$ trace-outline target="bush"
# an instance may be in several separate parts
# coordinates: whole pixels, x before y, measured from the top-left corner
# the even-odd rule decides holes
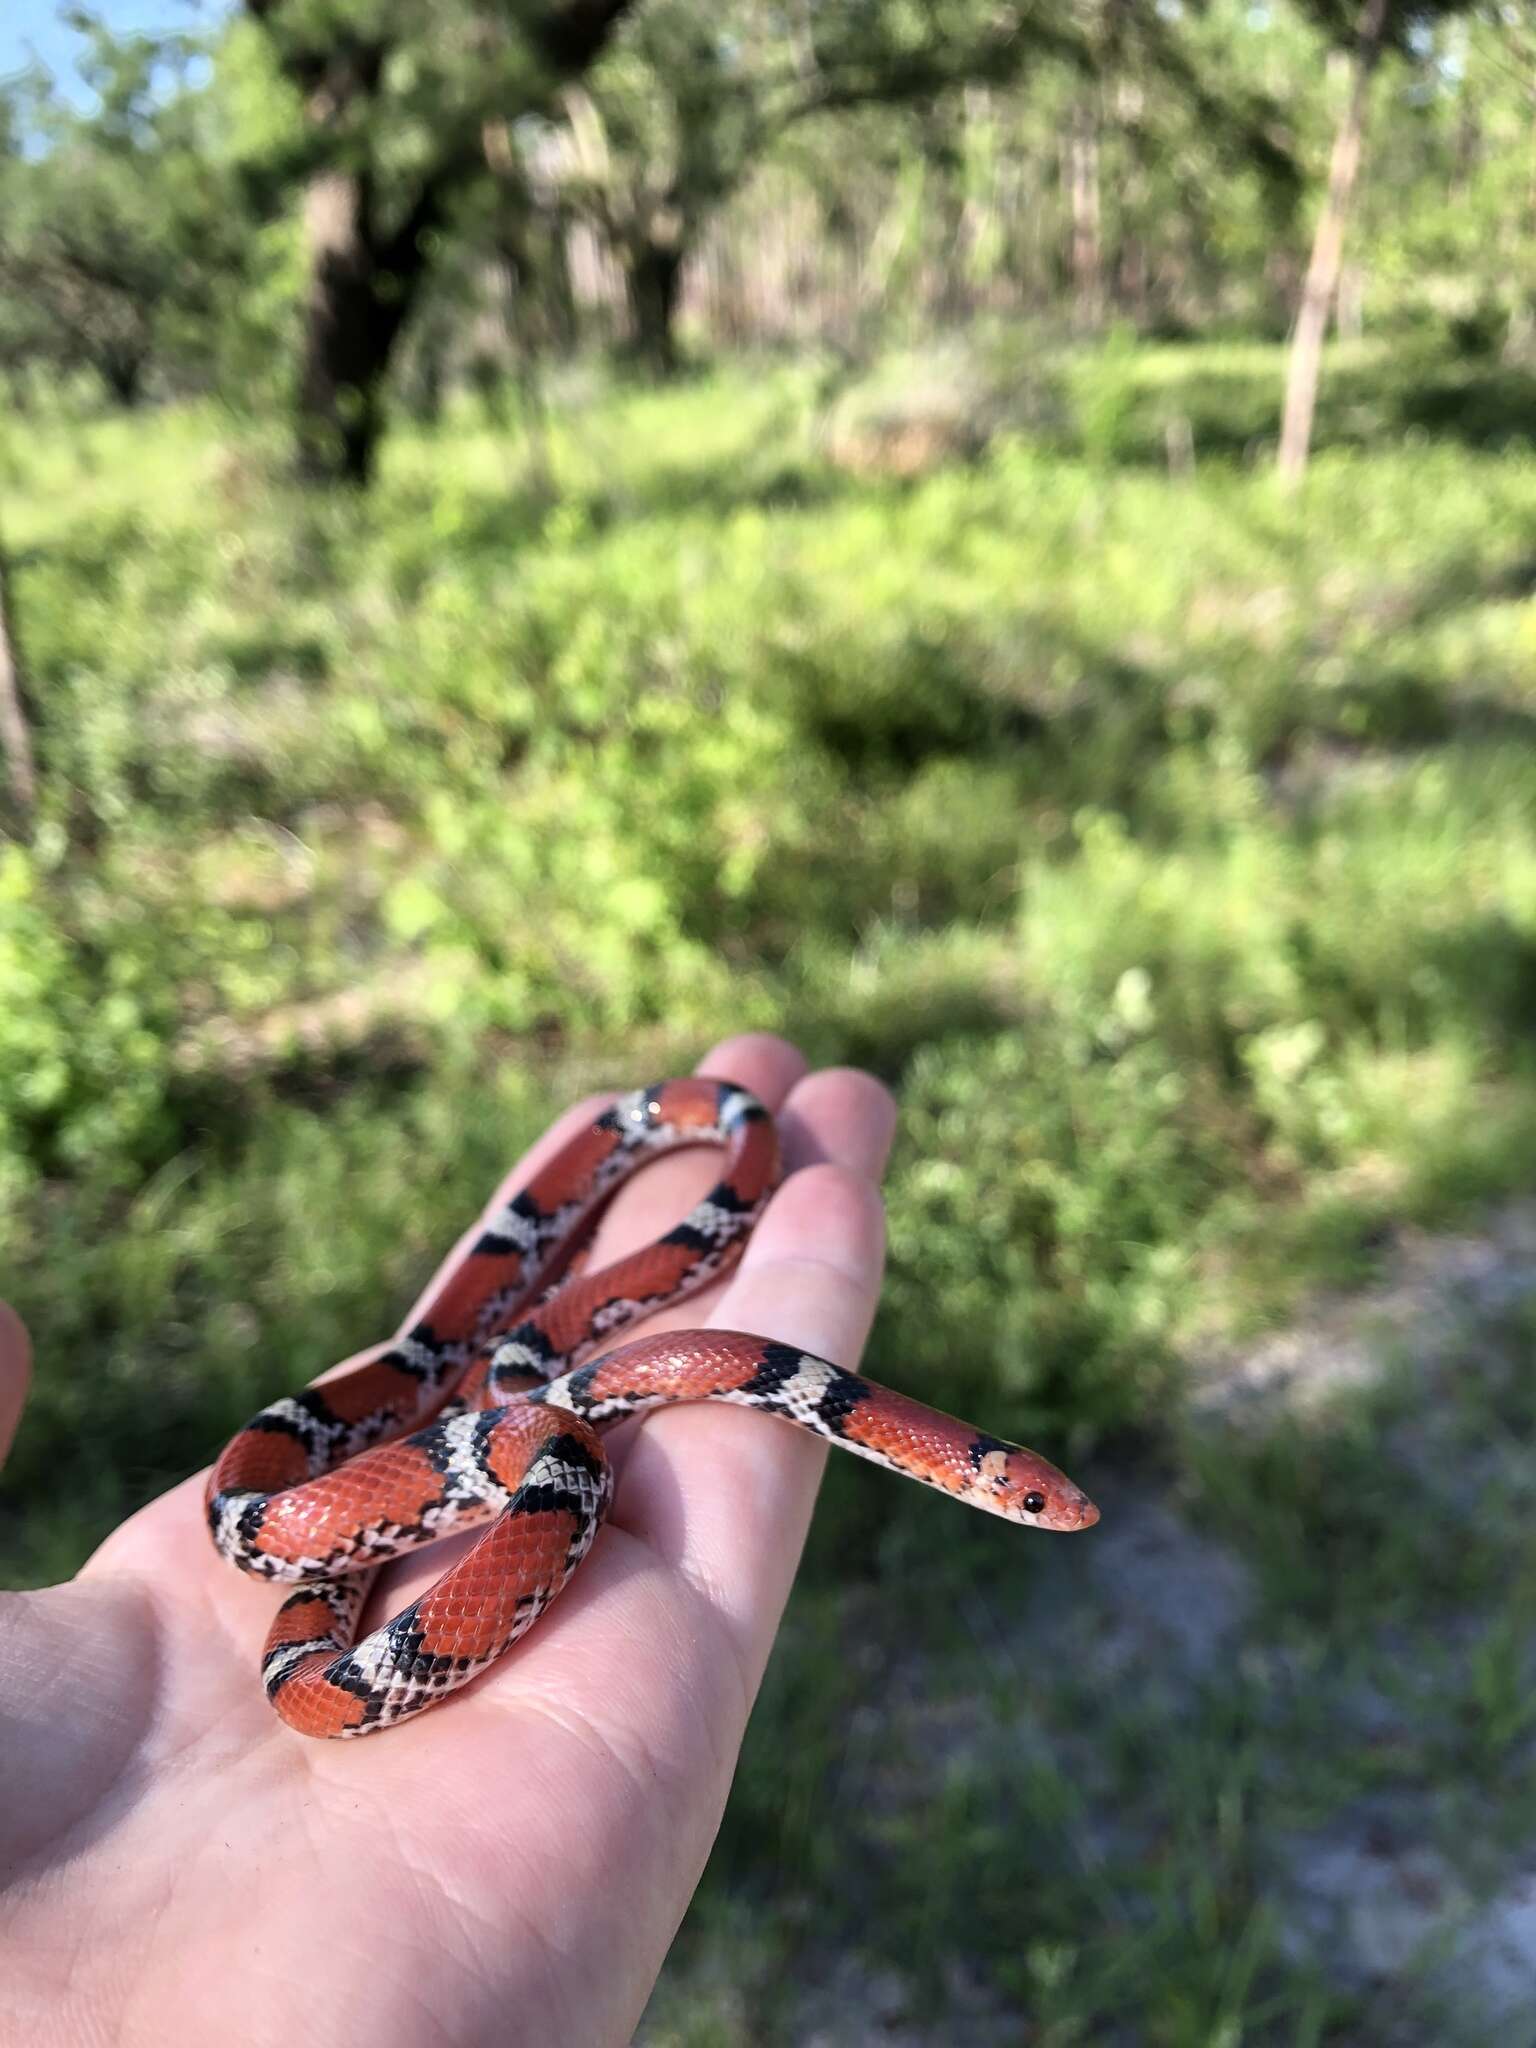
[[[918,1055],[908,1072],[891,1209],[891,1269],[882,1319],[880,1350],[900,1362],[903,1382],[967,1413],[985,1404],[996,1429],[1068,1452],[1150,1413],[1169,1388],[1177,1335],[1193,1304],[1207,1219],[1235,1165],[1201,1113],[1198,1092],[1161,1046],[1125,1035],[1141,1025],[1144,990],[1128,982],[1102,1033],[1066,1026],[1059,1015],[988,1039],[961,1038]]]
[[[1214,1328],[1261,1320],[1311,1276],[1351,1269],[1391,1226],[1511,1184],[1536,1102],[1528,1024],[1536,989],[1527,594],[1536,469],[1457,441],[1322,451],[1298,512],[1240,464],[1206,459],[1279,388],[1275,350],[1118,347],[1078,369],[1087,461],[1060,420],[911,483],[834,474],[791,426],[804,389],[792,376],[613,392],[552,420],[555,508],[510,482],[507,444],[476,415],[392,438],[379,488],[362,504],[300,498],[275,481],[269,445],[195,410],[39,430],[18,453],[18,598],[44,718],[46,785],[38,844],[0,862],[0,1189],[45,1351],[106,1343],[122,1386],[178,1381],[184,1420],[149,1461],[158,1475],[213,1442],[235,1409],[292,1382],[303,1327],[328,1332],[303,1365],[378,1327],[362,1277],[448,1242],[509,1143],[582,1087],[667,1071],[741,1024],[788,1028],[818,1057],[867,1061],[903,1096],[879,1370],[1058,1454],[1162,1412],[1183,1357]],[[343,1172],[366,1180],[333,1324],[328,1265],[300,1253]],[[1330,387],[1385,420],[1423,369],[1362,352]],[[81,1427],[67,1402],[38,1411],[21,1471],[45,1474]],[[1175,409],[1195,424],[1196,475],[1167,478],[1159,422]],[[96,1527],[152,1476],[112,1470],[102,1449]],[[292,1315],[260,1276],[287,1272]]]

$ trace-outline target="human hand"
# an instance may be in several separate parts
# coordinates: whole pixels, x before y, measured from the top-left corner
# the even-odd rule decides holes
[[[334,2048],[627,2043],[706,1860],[809,1520],[826,1447],[761,1416],[713,1403],[661,1413],[611,1441],[619,1474],[616,1506],[589,1560],[527,1640],[448,1706],[365,1744],[296,1739],[265,1704],[257,1669],[275,1590],[231,1573],[207,1540],[198,1474],[124,1523],[69,1585],[0,1599],[0,2038],[38,2044],[264,2042],[321,2034]],[[813,1074],[783,1040],[752,1035],[724,1042],[699,1071],[739,1081],[779,1113],[787,1175],[731,1277],[639,1328],[744,1327],[854,1366],[878,1295],[884,1240],[877,1186],[895,1122],[891,1099],[871,1077],[840,1069]],[[618,1194],[593,1244],[593,1267],[666,1230],[713,1181],[715,1156],[687,1151],[657,1160]],[[0,1309],[0,1456],[26,1387],[27,1345],[16,1319]],[[377,1611],[391,1612],[437,1576],[454,1548],[444,1544],[384,1572]],[[509,1175],[499,1202],[598,1105],[574,1107]]]

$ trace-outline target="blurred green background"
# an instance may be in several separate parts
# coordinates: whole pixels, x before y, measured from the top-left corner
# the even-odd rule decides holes
[[[167,4],[61,24],[24,6],[0,54],[0,545],[18,719],[0,863],[0,1206],[6,1289],[37,1335],[39,1378],[0,1502],[8,1583],[67,1575],[123,1512],[203,1461],[256,1406],[386,1330],[507,1163],[579,1090],[678,1072],[726,1030],[763,1025],[881,1074],[901,1098],[888,1279],[870,1370],[1068,1463],[1105,1509],[1081,1545],[1026,1541],[866,1469],[834,1469],[714,1860],[641,2032],[651,2048],[1106,2042],[1156,2048],[1518,2040],[1536,2001],[1534,1149],[1536,1138],[1536,17],[1524,6],[895,6],[383,7],[347,0],[177,13]],[[1308,266],[1328,334],[1309,455],[1277,471],[1284,393],[1304,377]],[[1313,238],[1352,105],[1369,118],[1337,274],[1318,272]]]

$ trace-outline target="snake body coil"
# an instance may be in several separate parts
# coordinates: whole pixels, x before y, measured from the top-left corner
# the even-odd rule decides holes
[[[1013,1521],[1060,1531],[1091,1526],[1098,1510],[1047,1461],[793,1347],[739,1332],[683,1331],[604,1349],[626,1327],[701,1287],[734,1264],[779,1175],[776,1129],[764,1106],[732,1083],[689,1078],[630,1093],[596,1118],[484,1224],[472,1246],[444,1275],[409,1328],[353,1371],[264,1408],[227,1446],[210,1476],[206,1511],[216,1548],[246,1573],[299,1586],[275,1618],[263,1655],[263,1682],[278,1714],[299,1733],[349,1737],[388,1727],[436,1703],[490,1665],[551,1604],[589,1549],[611,1500],[612,1476],[599,1432],[615,1421],[671,1403],[715,1399],[781,1416],[846,1449]],[[698,1143],[721,1146],[726,1156],[718,1183],[666,1236],[594,1273],[568,1273],[618,1185],[660,1152]],[[487,1532],[420,1597],[360,1641],[356,1630],[375,1566],[443,1537],[489,1521]]]

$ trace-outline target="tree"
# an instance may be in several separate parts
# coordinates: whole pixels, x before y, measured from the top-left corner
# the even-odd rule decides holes
[[[59,370],[92,370],[121,405],[138,401],[151,367],[160,366],[173,388],[210,376],[219,301],[236,293],[249,241],[250,219],[210,143],[205,94],[198,80],[206,53],[192,37],[113,36],[87,14],[72,19],[87,41],[79,68],[97,103],[85,112],[55,95],[45,74],[33,72],[12,89],[0,162],[0,358],[10,365],[39,361]]]
[[[702,13],[693,0],[647,0],[578,89],[565,95],[566,133],[538,144],[568,200],[602,235],[624,279],[632,354],[651,373],[665,376],[678,362],[674,323],[683,269],[712,218],[791,137],[809,129],[828,134],[829,182],[847,192],[865,166],[847,161],[847,115],[888,108],[911,126],[897,154],[917,150],[935,174],[929,183],[942,208],[957,203],[954,231],[968,235],[978,219],[963,190],[976,147],[998,154],[1002,105],[1011,135],[1046,76],[1071,81],[1080,146],[1068,154],[1076,175],[1076,267],[1081,280],[1100,266],[1096,127],[1084,117],[1108,83],[1137,73],[1208,131],[1215,154],[1292,195],[1298,183],[1274,99],[1245,85],[1210,87],[1186,44],[1189,24],[1115,0],[1059,0],[1001,7],[957,0],[915,11],[893,0],[843,0],[789,16],[759,0],[737,0],[727,12]],[[1002,268],[1001,238],[994,222],[984,268]]]
[[[483,133],[488,122],[513,120],[548,106],[561,85],[581,75],[594,60],[630,0],[546,0],[540,5],[454,0],[245,0],[279,70],[298,97],[304,133],[304,229],[306,278],[297,398],[299,471],[310,481],[369,482],[383,425],[382,389],[400,337],[422,294],[437,248],[461,196],[487,175]]]
[[[571,203],[598,227],[624,275],[632,355],[646,371],[664,377],[678,365],[675,320],[683,269],[706,224],[789,130],[816,117],[863,107],[916,105],[970,81],[1009,82],[1034,58],[1078,49],[1069,21],[1027,5],[999,9],[951,0],[917,14],[892,0],[846,0],[787,18],[760,0],[742,0],[726,15],[701,10],[690,0],[649,0],[580,90],[566,94],[567,135],[545,150]]]
[[[1355,32],[1349,95],[1334,141],[1326,197],[1318,220],[1288,361],[1284,408],[1278,454],[1279,475],[1286,488],[1295,488],[1304,474],[1310,446],[1325,333],[1338,286],[1348,214],[1361,161],[1369,92],[1387,31],[1391,0],[1363,0]]]
[[[1479,0],[1437,0],[1437,4],[1406,4],[1406,0],[1362,0],[1343,21],[1334,0],[1305,0],[1309,10],[1349,53],[1349,90],[1333,141],[1327,190],[1318,220],[1290,349],[1277,466],[1283,487],[1294,490],[1304,475],[1309,454],[1326,329],[1337,295],[1350,212],[1362,159],[1370,88],[1381,58],[1392,45],[1410,51],[1416,38],[1422,43],[1437,20],[1465,12]]]

